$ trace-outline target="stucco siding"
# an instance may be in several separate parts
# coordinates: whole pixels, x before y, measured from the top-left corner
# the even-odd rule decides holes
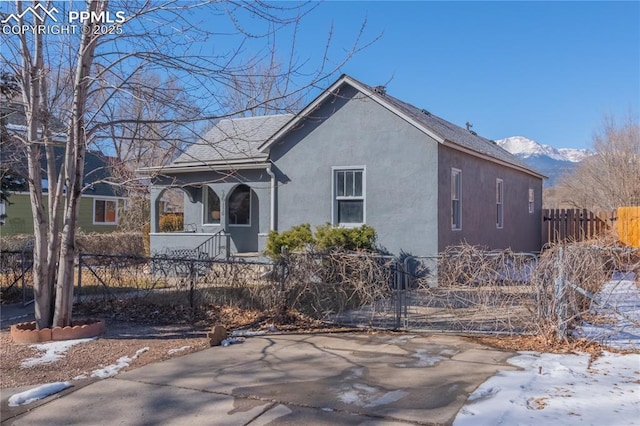
[[[191,241],[190,248],[194,248],[203,242],[201,237],[196,234],[204,233],[211,235],[219,231],[223,230],[228,234],[231,253],[242,252],[255,252],[261,250],[264,243],[260,238],[258,234],[267,234],[269,230],[270,188],[270,178],[265,169],[237,171],[214,171],[183,174],[178,174],[162,179],[157,179],[152,192],[152,218],[154,232],[158,232],[157,225],[157,220],[160,215],[158,202],[164,189],[163,184],[167,187],[181,187],[184,191],[184,205],[183,209],[185,229],[193,232],[185,233],[184,238],[180,239],[182,245]],[[228,223],[228,203],[229,197],[236,187],[243,184],[247,185],[251,190],[250,225],[232,225]],[[203,224],[203,186],[209,186],[220,199],[220,224]],[[151,250],[157,252],[161,252],[171,247],[172,241],[175,241],[175,236],[164,238],[159,234],[151,240]]]
[[[348,87],[320,107],[295,130],[271,147],[271,158],[276,166],[279,184],[278,193],[277,227],[282,231],[302,223],[309,223],[315,226],[333,221],[334,213],[332,206],[332,167],[363,168],[365,173],[365,222],[376,229],[380,245],[393,253],[404,251],[419,255],[434,255],[437,250],[437,142],[376,102]]]
[[[448,246],[464,242],[493,249],[503,249],[510,248],[515,251],[538,251],[541,247],[541,224],[542,180],[523,172],[478,158],[446,146],[441,146],[439,150],[439,220],[440,226],[438,244],[439,249],[443,250]],[[460,169],[462,177],[461,199],[462,225],[461,230],[451,230],[451,168]],[[497,229],[496,179],[501,179],[503,183],[503,228]],[[533,189],[534,193],[533,213],[529,213],[529,189]]]

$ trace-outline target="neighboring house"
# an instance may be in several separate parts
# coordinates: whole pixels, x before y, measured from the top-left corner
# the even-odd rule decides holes
[[[184,154],[168,166],[142,170],[153,176],[151,192],[152,217],[151,250],[156,253],[179,247],[212,253],[213,241],[224,246],[230,253],[262,251],[270,230],[284,231],[295,225],[309,223],[315,226],[329,222],[337,226],[372,225],[377,232],[379,244],[391,253],[405,252],[422,256],[433,256],[449,246],[465,242],[493,249],[511,248],[516,251],[538,251],[541,247],[542,175],[491,141],[386,94],[383,87],[372,88],[344,74],[297,115],[279,115],[221,120],[200,142],[189,147]],[[193,233],[158,233],[159,203],[163,190],[179,187],[186,193],[184,211],[185,228]]]
[[[109,179],[111,167],[110,159],[99,152],[87,151],[85,158],[85,177],[86,187],[81,196],[78,223],[79,228],[84,232],[110,232],[115,230],[118,224],[120,211],[125,207],[125,199],[114,192],[113,186],[102,181]],[[30,197],[27,185],[27,160],[24,153],[19,149],[21,144],[6,140],[2,140],[0,158],[0,168],[11,171],[14,188],[9,191],[8,203],[4,203],[5,216],[4,223],[0,227],[0,235],[33,234],[33,217],[31,211]],[[9,113],[3,108],[3,119],[9,122],[5,124],[6,134],[2,137],[8,139],[12,133],[17,134],[24,133],[24,113],[14,106],[14,110]],[[56,146],[54,149],[58,170],[62,161],[64,153],[64,146]],[[48,184],[44,170],[45,161],[43,157],[43,169],[42,182],[44,194],[48,189]],[[54,139],[59,139],[60,145],[64,145],[64,134],[54,134]]]

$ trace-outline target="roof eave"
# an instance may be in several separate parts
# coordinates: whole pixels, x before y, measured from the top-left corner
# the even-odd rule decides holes
[[[478,158],[508,167],[528,174],[541,179],[547,179],[548,176],[539,173],[535,171],[528,168],[499,159],[490,155],[481,153],[476,151],[462,146],[454,142],[449,140],[444,140],[444,146],[460,151]]]
[[[226,170],[239,170],[262,169],[270,166],[271,162],[263,160],[250,162],[246,161],[242,162],[218,162],[204,163],[200,162],[196,163],[186,163],[179,165],[174,164],[166,166],[156,166],[137,169],[136,172],[141,175],[151,175],[165,173],[176,174]]]

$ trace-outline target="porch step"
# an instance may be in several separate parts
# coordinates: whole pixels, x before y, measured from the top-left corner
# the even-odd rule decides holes
[[[242,253],[234,253],[230,255],[230,257],[234,257],[251,258],[255,258],[260,257],[260,253],[258,252],[246,252]]]

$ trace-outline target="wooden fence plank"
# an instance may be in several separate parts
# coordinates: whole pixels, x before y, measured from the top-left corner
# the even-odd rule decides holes
[[[551,244],[563,242],[583,241],[599,237],[608,231],[613,225],[616,218],[615,213],[609,212],[594,212],[583,209],[543,209],[542,214],[542,240],[543,244]]]

